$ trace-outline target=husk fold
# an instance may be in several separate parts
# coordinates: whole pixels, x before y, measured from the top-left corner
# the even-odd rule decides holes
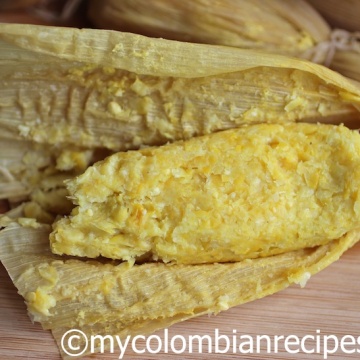
[[[63,146],[79,146],[87,148],[105,147],[114,150],[138,149],[141,145],[159,145],[171,141],[188,138],[249,123],[266,122],[290,122],[299,121],[344,123],[353,127],[359,120],[360,91],[358,86],[338,74],[318,65],[306,61],[249,50],[227,47],[185,43],[111,31],[7,24],[0,24],[0,77],[2,104],[0,111],[0,128],[3,136],[9,139],[23,139]]]
[[[295,55],[304,51],[318,42],[323,41],[327,38],[330,32],[330,28],[317,12],[303,0],[251,0],[223,0],[214,2],[210,0],[185,0],[180,2],[163,0],[156,0],[149,3],[144,0],[106,0],[101,2],[94,0],[89,3],[89,16],[93,23],[100,28],[133,32],[149,36],[185,41],[232,46],[244,48],[260,49],[282,54]]]
[[[100,158],[101,159],[109,153],[76,147],[60,147],[43,144],[38,144],[32,141],[5,139],[0,137],[0,147],[7,150],[0,153],[0,199],[6,199],[13,205],[26,201],[25,213],[29,216],[37,218],[43,222],[52,223],[57,215],[67,215],[71,210],[73,206],[67,198],[68,194],[64,181],[72,178],[80,174],[90,165]]]
[[[359,231],[351,231],[343,237],[316,248],[304,249],[270,257],[227,264],[181,265],[168,266],[160,263],[149,263],[130,267],[125,263],[121,264],[69,259],[51,254],[48,242],[50,227],[33,222],[24,227],[19,225],[20,220],[9,220],[6,228],[0,231],[0,258],[21,295],[25,298],[30,317],[35,321],[40,322],[45,329],[51,329],[60,349],[60,343],[63,335],[68,329],[75,328],[83,331],[88,335],[117,335],[124,339],[127,335],[147,334],[177,322],[208,313],[217,313],[230,307],[266,296],[282,289],[293,283],[305,284],[308,278],[338,259],[344,251],[356,243],[359,237]],[[68,357],[62,352],[63,358]]]
[[[127,0],[123,1],[107,0],[101,2],[93,0],[89,5],[89,16],[93,23],[101,28],[126,31],[158,37],[203,43],[225,45],[251,49],[259,49],[276,54],[284,54],[304,58],[328,66],[344,75],[360,81],[360,72],[357,65],[360,60],[360,41],[358,36],[356,47],[352,46],[351,34],[348,34],[339,41],[334,40],[337,30],[332,30],[322,17],[312,5],[316,6],[327,19],[332,19],[331,24],[350,31],[360,31],[358,15],[359,1],[319,1],[313,0],[310,4],[305,1],[291,0],[258,0],[254,1],[244,0],[222,0],[215,2],[208,0],[187,0],[180,2],[157,0],[149,3],[144,0]]]

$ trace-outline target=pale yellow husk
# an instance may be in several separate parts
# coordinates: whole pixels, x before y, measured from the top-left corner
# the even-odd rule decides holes
[[[157,37],[186,41],[267,50],[272,52],[293,55],[299,54],[321,41],[326,40],[330,32],[330,28],[317,12],[303,0],[222,0],[218,1],[206,0],[189,0],[177,1],[157,0],[149,2],[145,0],[126,0],[120,1],[112,0],[98,1],[94,0],[89,2],[89,17],[99,28],[127,31]]]
[[[68,194],[64,181],[72,178],[82,173],[87,167],[95,162],[104,158],[110,152],[99,149],[86,149],[74,146],[63,147],[37,143],[32,141],[8,139],[0,137],[0,148],[4,149],[0,154],[0,199],[7,199],[11,206],[26,201],[25,212],[28,216],[33,217],[44,223],[52,223],[56,216],[69,214],[74,205],[67,199]]]
[[[358,127],[360,116],[360,89],[358,85],[321,66],[302,60],[229,47],[193,44],[160,39],[152,39],[138,35],[111,31],[7,24],[0,24],[0,92],[1,96],[0,125],[2,136],[11,139],[24,139],[61,146],[81,146],[87,148],[104,147],[114,150],[138,148],[142,145],[156,145],[235,127],[248,123],[273,122],[279,123],[300,121],[344,123],[349,126]]]
[[[35,321],[39,321],[45,329],[51,329],[64,358],[68,358],[61,347],[61,338],[67,330],[74,328],[84,331],[87,336],[95,335],[119,335],[123,340],[127,335],[147,334],[175,323],[200,315],[219,312],[234,306],[266,296],[282,289],[293,283],[299,283],[303,286],[308,278],[340,258],[342,253],[357,242],[360,235],[359,231],[352,231],[340,238],[318,248],[304,249],[270,257],[224,264],[188,265],[176,265],[170,266],[159,263],[150,263],[129,267],[127,263],[120,264],[68,259],[51,254],[48,242],[50,227],[33,221],[22,221],[23,226],[18,225],[21,220],[8,220],[7,227],[0,232],[0,258],[19,292],[25,299],[30,317]]]
[[[333,60],[331,65],[333,69],[340,72],[344,75],[355,80],[360,81],[360,65],[359,67],[360,61],[360,31],[359,33],[358,37],[357,52],[351,51],[339,51],[335,53]]]
[[[65,181],[75,177],[83,172],[87,167],[109,155],[109,152],[103,149],[86,149],[75,147],[59,147],[36,143],[31,141],[5,139],[0,137],[0,148],[7,150],[0,152],[0,200],[6,200],[11,209],[22,203],[24,216],[35,219],[43,223],[52,224],[57,216],[68,215],[74,206],[68,198],[69,194],[65,186]]]
[[[144,0],[125,0],[121,1],[111,0],[100,1],[93,0],[89,5],[89,15],[94,24],[102,28],[128,31],[158,37],[204,43],[225,45],[251,49],[259,49],[277,54],[285,54],[305,58],[332,68],[344,75],[360,81],[360,73],[358,66],[360,59],[360,39],[357,35],[356,46],[352,45],[351,34],[343,35],[341,40],[334,40],[333,31],[319,13],[307,1],[297,0],[220,0],[215,2],[210,0],[184,0],[180,2],[163,0],[155,0],[150,3]],[[337,24],[342,29],[348,29],[352,31],[360,31],[360,22],[358,14],[360,10],[359,1],[319,1],[313,0],[312,4],[316,5],[328,15],[339,20]]]

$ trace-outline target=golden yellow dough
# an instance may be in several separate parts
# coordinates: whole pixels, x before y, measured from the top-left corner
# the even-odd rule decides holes
[[[327,243],[360,226],[359,207],[360,160],[360,134],[342,126],[307,124],[260,124],[222,132],[168,145],[135,151],[117,153],[87,169],[84,174],[68,182],[68,190],[77,206],[69,217],[63,218],[56,223],[50,237],[52,251],[57,254],[67,254],[93,258],[101,255],[110,258],[134,261],[139,257],[183,264],[187,264],[240,261],[246,258],[257,258]]]

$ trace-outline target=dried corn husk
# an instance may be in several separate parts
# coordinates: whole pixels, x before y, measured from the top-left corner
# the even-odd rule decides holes
[[[360,81],[360,73],[358,65],[360,61],[360,32],[350,33],[347,31],[339,29],[335,29],[331,34],[329,40],[320,43],[316,46],[303,53],[302,56],[318,63],[322,63],[326,66],[329,67],[350,78]]]
[[[51,330],[61,350],[61,339],[65,332],[72,328],[80,329],[87,335],[117,335],[124,339],[127,335],[147,334],[175,323],[200,315],[219,312],[234,306],[266,296],[282,289],[295,282],[304,285],[311,275],[318,272],[338,259],[344,251],[356,243],[360,235],[358,231],[350,232],[343,237],[314,249],[304,249],[270,257],[234,263],[197,265],[176,265],[170,266],[160,263],[150,263],[129,267],[127,263],[119,264],[67,259],[51,254],[48,242],[50,227],[19,218],[18,222],[22,223],[24,227],[10,220],[6,228],[0,232],[0,258],[18,290],[26,302],[29,314],[33,321],[41,322],[43,328]],[[63,351],[62,357],[67,358]]]
[[[348,39],[348,43],[345,46],[342,51],[335,52],[333,60],[331,64],[332,68],[349,77],[360,81],[360,69],[359,65],[360,61],[360,30],[356,34],[349,34],[344,37]]]
[[[303,0],[222,0],[218,1],[204,0],[189,0],[179,1],[157,0],[149,2],[145,0],[124,0],[120,1],[112,0],[98,1],[94,0],[89,2],[89,16],[93,23],[102,28],[133,32],[145,35],[185,41],[233,46],[244,48],[265,49],[275,53],[281,53],[290,55],[299,54],[321,41],[326,40],[330,33],[330,28],[317,12]]]
[[[126,0],[122,1],[106,0],[101,2],[93,0],[89,6],[89,16],[95,24],[103,28],[134,32],[159,37],[205,43],[227,45],[244,48],[259,49],[272,52],[306,58],[329,67],[345,75],[360,81],[360,73],[358,66],[360,59],[360,41],[358,36],[354,43],[349,33],[343,31],[340,39],[336,30],[332,33],[330,27],[316,10],[305,1],[291,0],[222,0],[214,2],[209,0],[186,0],[179,2],[163,0],[157,0],[150,3],[143,0]],[[350,10],[353,16],[358,17],[355,3],[355,9]],[[319,1],[323,7],[328,7],[328,1]],[[337,7],[343,7],[343,2],[336,1]]]
[[[0,148],[7,150],[0,153],[0,199],[8,199],[12,205],[25,201],[27,202],[25,212],[29,217],[34,217],[46,223],[52,223],[57,215],[67,215],[73,207],[72,203],[67,199],[68,193],[63,181],[73,178],[81,173],[90,165],[108,155],[108,151],[81,148],[77,147],[60,147],[43,144],[39,144],[29,141],[6,139],[0,137]]]
[[[307,121],[314,122],[335,122],[357,127],[360,116],[360,88],[340,75],[320,66],[301,60],[234,48],[176,42],[160,39],[153,39],[133,34],[101,30],[81,30],[69,28],[47,27],[26,25],[0,24],[0,51],[1,55],[0,80],[1,97],[0,126],[3,136],[9,139],[24,139],[63,146],[104,147],[115,150],[138,148],[142,145],[156,145],[239,126],[246,123]]]
[[[94,151],[76,148],[68,149],[64,149],[38,144],[28,141],[17,141],[0,138],[0,147],[8,151],[0,153],[0,198],[20,199],[28,196],[34,188],[40,184],[44,190],[48,190],[61,186],[64,180],[79,174],[85,170],[89,165],[93,163]]]
[[[325,1],[321,0],[307,0],[329,23],[332,27],[344,29],[350,31],[360,31],[360,0],[329,0]]]
[[[77,206],[70,217],[61,218],[53,227],[54,231],[50,237],[52,252],[94,258],[100,256],[134,262],[138,256],[148,256],[153,260],[187,264],[240,261],[249,258],[263,257],[307,247],[318,246],[340,237],[349,231],[360,227],[360,134],[343,126],[298,123],[294,124],[259,124],[221,132],[155,148],[117,153],[87,169],[85,173],[66,183],[72,200]]]
[[[0,138],[0,147],[7,150],[0,153],[0,199],[6,198],[19,201],[29,196],[31,192],[39,183],[42,179],[47,177],[49,182],[52,176],[60,172],[56,168],[56,152],[62,153],[59,151],[55,151],[49,147],[27,141],[16,141],[9,139]],[[63,178],[56,182],[59,184],[65,179]],[[85,165],[82,169],[83,171],[86,167]]]
[[[33,147],[30,142],[22,141],[16,141],[0,138],[1,148],[7,151],[0,151],[0,199],[14,198],[20,200],[28,195],[29,191],[27,184],[22,183],[21,178],[26,167],[23,162],[25,154],[33,149]],[[29,167],[29,171],[34,172],[39,171],[35,164]],[[45,154],[42,157],[46,163],[46,156]]]

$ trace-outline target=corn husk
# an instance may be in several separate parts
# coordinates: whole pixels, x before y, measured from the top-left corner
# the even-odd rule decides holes
[[[8,149],[0,153],[0,199],[11,199],[19,201],[28,197],[31,192],[43,179],[47,178],[43,184],[45,190],[46,187],[46,181],[50,182],[50,180],[55,174],[60,172],[56,167],[56,153],[61,153],[61,151],[57,151],[48,147],[28,141],[15,141],[11,139],[6,139],[0,138],[0,145],[2,149]],[[62,183],[63,179],[59,179],[59,181],[55,182],[54,187]],[[47,188],[50,188],[50,183]]]
[[[33,148],[30,142],[22,141],[16,141],[5,139],[0,139],[2,149],[7,149],[7,151],[0,151],[0,199],[15,198],[20,200],[28,195],[29,191],[27,185],[22,182],[21,178],[25,168],[23,161],[25,154]],[[31,166],[32,169],[36,169],[36,166]]]
[[[26,202],[25,212],[27,216],[35,218],[46,223],[52,223],[57,215],[68,215],[74,206],[67,198],[68,192],[63,182],[80,174],[90,165],[108,155],[108,151],[71,147],[64,148],[27,141],[0,138],[0,148],[7,150],[0,152],[0,199],[7,199],[12,207],[22,202]]]
[[[170,266],[160,263],[149,263],[130,267],[125,263],[119,264],[61,258],[50,253],[48,240],[51,227],[20,219],[7,222],[7,227],[0,232],[0,258],[20,294],[24,297],[31,319],[41,323],[44,329],[50,328],[61,350],[61,338],[71,327],[81,330],[89,337],[93,335],[118,335],[123,341],[126,336],[145,335],[174,323],[205,314],[220,312],[234,306],[272,294],[294,283],[299,283],[303,286],[311,275],[318,272],[339,258],[343,252],[356,243],[360,235],[358,231],[350,232],[343,237],[320,247],[311,249],[304,249],[270,257],[234,263],[198,265],[176,265]],[[68,357],[62,352],[63,359]]]
[[[350,78],[360,81],[360,73],[358,65],[360,61],[360,32],[353,33],[340,29],[334,29],[331,34],[329,40],[320,43],[311,49],[302,54],[303,57],[310,59],[315,62],[324,64],[326,66]]]
[[[332,68],[350,78],[360,81],[360,73],[359,69],[360,57],[360,32],[353,36],[353,40],[351,40],[352,34],[345,36],[349,39],[348,45],[345,45],[344,50],[335,52],[331,65]]]
[[[177,42],[160,39],[153,39],[133,34],[99,30],[47,27],[27,25],[0,24],[0,46],[1,60],[0,77],[1,91],[0,126],[3,137],[10,139],[22,139],[65,146],[79,146],[87,148],[105,147],[114,150],[138,148],[142,145],[156,145],[235,127],[248,123],[271,122],[281,123],[298,121],[343,123],[357,127],[360,116],[360,89],[358,85],[323,67],[306,61],[236,48]]]
[[[360,72],[357,67],[360,60],[360,41],[358,36],[353,45],[352,34],[346,33],[338,39],[337,30],[333,33],[329,26],[318,12],[305,1],[291,0],[259,0],[255,1],[243,0],[224,0],[213,2],[209,0],[185,0],[181,2],[159,0],[149,3],[144,0],[126,0],[122,1],[106,0],[101,2],[93,0],[89,5],[89,15],[94,24],[103,28],[134,32],[159,37],[205,43],[235,46],[242,48],[260,49],[274,53],[290,55],[305,58],[315,62],[320,63],[356,80],[360,81]],[[347,7],[351,13],[351,17],[359,24],[356,2],[351,10],[351,1],[343,2],[336,1],[328,2],[319,0],[321,7],[329,9],[333,13],[332,7],[343,8]],[[345,25],[340,29],[348,29]],[[343,17],[345,23],[348,17]]]
[[[326,40],[330,32],[330,28],[317,12],[303,0],[257,0],[253,1],[243,0],[229,0],[213,1],[209,0],[177,1],[155,0],[150,3],[143,0],[106,0],[101,2],[94,0],[89,3],[89,17],[95,25],[101,28],[128,31],[150,36],[193,42],[234,46],[242,48],[263,49],[276,53],[292,55],[301,53],[318,42]]]
[[[340,1],[334,0],[329,0],[325,1],[319,0],[307,0],[328,22],[332,27],[337,28],[344,29],[350,31],[360,31],[360,0],[344,0]]]

